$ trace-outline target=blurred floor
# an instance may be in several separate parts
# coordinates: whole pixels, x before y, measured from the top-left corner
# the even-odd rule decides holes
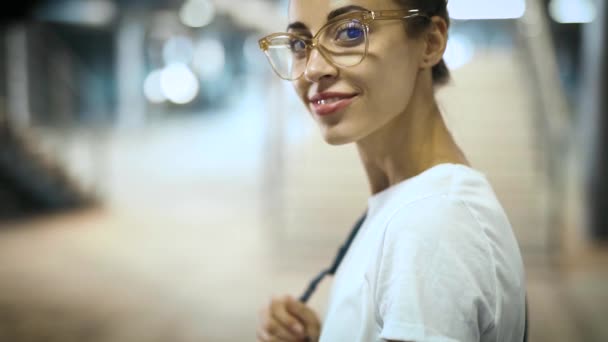
[[[0,232],[0,323],[0,341],[63,341],[101,341],[124,342],[153,341],[234,341],[253,340],[257,311],[274,294],[299,294],[310,278],[330,261],[336,249],[366,204],[367,184],[353,147],[326,147],[310,121],[303,121],[301,138],[284,145],[278,159],[284,161],[283,168],[268,170],[261,129],[246,129],[269,119],[259,112],[237,110],[225,115],[202,116],[169,120],[138,135],[116,133],[109,141],[105,158],[110,161],[103,177],[107,206],[71,214],[5,225]],[[439,99],[449,124],[475,167],[487,174],[509,214],[524,254],[527,269],[532,341],[605,341],[608,337],[604,317],[608,317],[608,297],[604,288],[608,275],[603,263],[591,263],[584,268],[574,265],[563,273],[550,261],[548,239],[551,230],[546,215],[549,195],[542,154],[537,144],[532,100],[522,85],[526,75],[515,54],[502,51],[478,55],[474,63],[455,72],[455,85],[440,92]],[[327,280],[311,302],[322,314],[330,284]],[[86,146],[76,139],[73,146]]]

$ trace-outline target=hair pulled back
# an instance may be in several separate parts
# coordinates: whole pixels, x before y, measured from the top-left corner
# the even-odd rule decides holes
[[[447,8],[447,0],[396,0],[402,7],[410,9],[417,9],[431,17],[438,16],[444,19],[449,28],[450,20]],[[450,81],[450,71],[443,59],[432,68],[432,72],[433,84],[436,86],[444,85]],[[428,26],[430,22],[427,20],[412,20],[407,23],[408,28],[407,30],[409,35],[415,37],[421,34]]]

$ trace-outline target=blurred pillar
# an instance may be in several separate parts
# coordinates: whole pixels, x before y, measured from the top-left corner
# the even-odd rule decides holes
[[[23,24],[14,24],[7,30],[6,37],[6,61],[5,65],[6,69],[5,73],[6,77],[6,99],[7,115],[6,119],[9,127],[13,129],[22,129],[29,126],[31,117],[30,106],[29,70],[28,65],[29,58],[28,53],[28,40],[27,27]]]
[[[50,67],[48,74],[48,81],[47,85],[54,85],[48,91],[49,97],[47,115],[52,116],[51,120],[54,125],[65,128],[77,121],[77,111],[75,99],[82,95],[85,90],[77,90],[79,85],[76,81],[76,76],[73,54],[66,47],[56,43],[55,46],[48,51],[45,57],[47,63],[41,64]],[[50,40],[47,34],[46,39]]]
[[[583,53],[584,77],[581,100],[581,105],[583,136],[586,140],[584,148],[589,153],[585,156],[586,194],[588,222],[591,236],[597,240],[608,240],[608,102],[608,32],[608,5],[605,0],[600,0],[595,3],[598,7],[598,16],[594,22],[585,26],[584,31]]]
[[[263,195],[262,202],[265,206],[265,217],[269,220],[273,235],[284,233],[286,225],[285,212],[285,168],[286,164],[285,155],[286,137],[285,114],[289,112],[285,94],[285,88],[280,80],[276,78],[268,78],[267,74],[265,76],[266,83],[263,89],[269,89],[266,93],[266,97],[265,101],[268,106],[267,115],[265,144],[264,157],[265,155],[263,174]]]
[[[7,79],[6,75],[7,69],[6,58],[7,54],[6,43],[6,37],[4,31],[0,27],[0,137],[6,132],[7,122],[7,106],[6,102],[7,96]]]
[[[116,53],[117,73],[116,77],[118,93],[117,96],[118,104],[117,109],[117,123],[118,127],[137,127],[142,125],[145,121],[145,100],[142,88],[145,77],[145,61],[144,57],[145,45],[145,17],[136,10],[129,10],[121,19],[117,31]]]
[[[29,104],[29,90],[27,78],[24,78],[25,82],[20,84],[20,89],[16,91],[17,93],[21,93],[25,90],[25,103],[9,99],[16,92],[10,87],[15,86],[11,83],[15,77],[17,78],[27,77],[27,31],[25,25],[21,22],[30,15],[31,10],[41,2],[41,0],[22,0],[17,2],[13,2],[8,6],[4,6],[0,12],[0,56],[0,85],[0,129],[6,129],[11,120],[15,120],[17,115],[10,109],[16,109],[23,110],[24,115],[21,118],[25,124],[29,123],[29,117],[30,113]],[[12,66],[16,66],[15,63],[20,64],[21,69],[11,69]],[[20,54],[25,54],[20,61],[15,58]],[[25,66],[25,75],[23,75],[24,68]],[[24,100],[23,96],[20,101]]]

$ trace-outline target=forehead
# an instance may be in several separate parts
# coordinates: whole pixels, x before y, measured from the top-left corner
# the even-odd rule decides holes
[[[299,22],[303,23],[312,30],[319,29],[322,25],[326,23],[328,14],[334,10],[344,7],[354,5],[363,7],[369,10],[387,10],[400,8],[396,0],[392,0],[291,0],[289,8],[289,23]]]

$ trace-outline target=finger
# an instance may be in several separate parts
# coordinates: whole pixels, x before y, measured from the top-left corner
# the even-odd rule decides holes
[[[262,327],[258,327],[257,331],[256,332],[257,341],[260,342],[270,342],[270,336]]]
[[[320,323],[318,318],[315,312],[305,305],[305,304],[290,297],[287,301],[286,310],[291,314],[295,316],[302,322],[306,328],[306,332],[309,337],[315,338],[319,336],[320,330]]]
[[[302,321],[307,325],[316,324],[318,320],[315,313],[305,304],[291,297],[289,297],[286,302],[285,310],[290,314],[295,316]]]
[[[298,337],[293,335],[289,330],[284,327],[277,321],[271,317],[267,317],[265,322],[263,323],[261,328],[264,333],[263,335],[267,337],[271,341],[293,341],[298,339]]]
[[[257,331],[256,333],[258,342],[290,342],[290,340],[283,339],[276,336],[271,335],[262,328],[260,326]]]
[[[287,311],[286,306],[286,301],[288,300],[288,296],[274,301],[271,307],[271,312],[272,318],[280,324],[284,328],[290,331],[293,338],[294,337],[301,338],[305,337],[305,330],[303,324],[295,317]]]

